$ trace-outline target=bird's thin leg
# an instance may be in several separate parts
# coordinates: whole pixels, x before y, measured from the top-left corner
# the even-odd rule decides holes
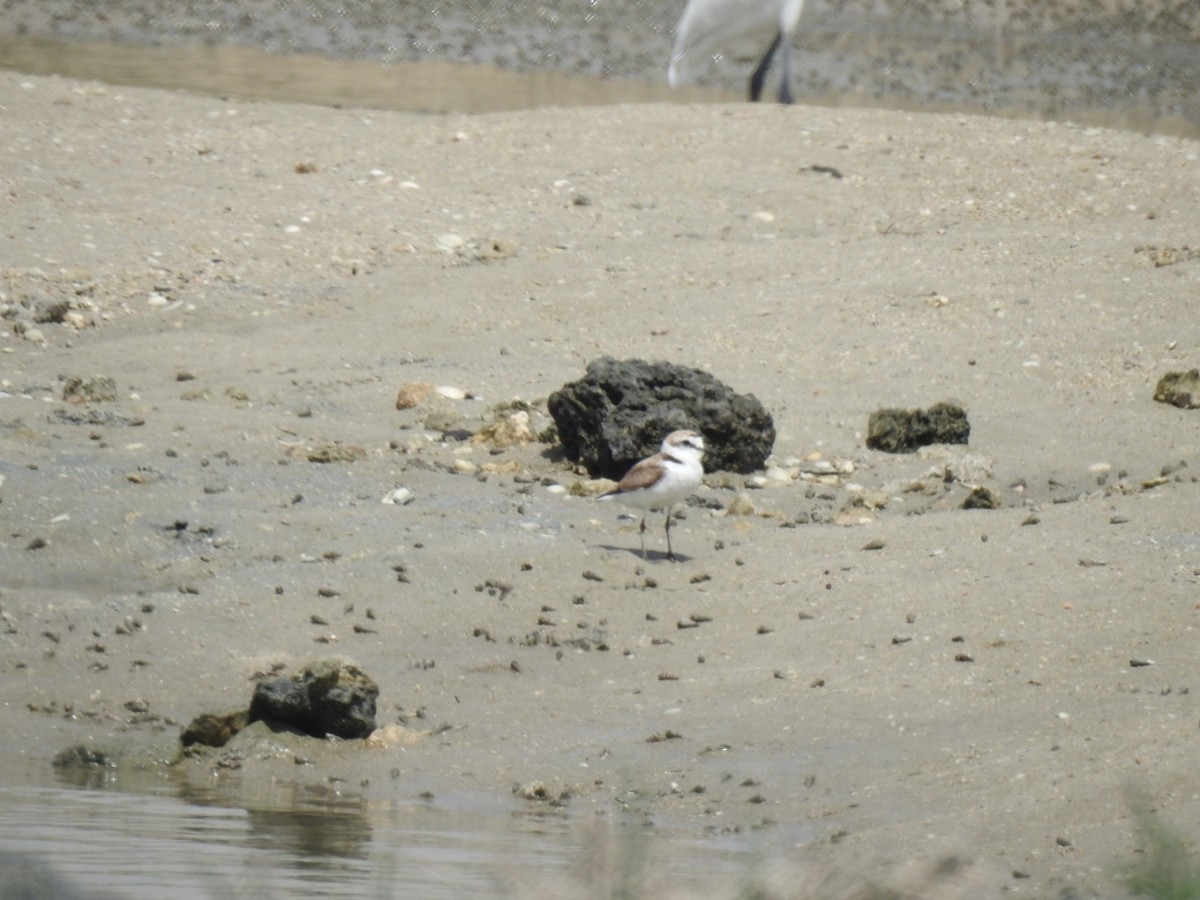
[[[641,540],[641,555],[643,560],[646,560],[645,538],[644,536],[646,528],[645,519],[645,514],[644,514],[641,521],[639,532]]]
[[[782,33],[777,33],[752,75],[750,81],[750,98],[751,102],[757,102],[761,95],[765,78],[773,56],[782,42]]]
[[[782,71],[778,99],[781,104],[793,104],[793,97],[791,88],[792,76],[792,54],[793,50],[791,40],[783,40],[780,55],[780,67]]]
[[[667,558],[672,561],[675,561],[675,557],[672,549],[670,535],[671,513],[673,507],[668,507],[666,513],[666,521],[665,526],[667,545],[668,549]]]

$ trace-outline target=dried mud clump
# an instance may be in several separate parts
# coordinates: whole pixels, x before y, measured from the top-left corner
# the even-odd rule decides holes
[[[222,714],[206,713],[196,717],[183,731],[180,739],[184,747],[200,744],[212,747],[223,747],[235,735],[249,724],[249,715],[245,709]]]
[[[943,444],[968,444],[970,427],[965,410],[955,404],[944,402],[930,407],[926,410],[885,408],[874,412],[869,416],[867,442],[867,448],[892,453],[910,453],[922,446],[938,443]]]
[[[73,376],[69,377],[65,380],[62,390],[62,399],[67,402],[86,403],[92,403],[111,402],[117,400],[117,389],[115,379],[109,376],[96,375],[91,377]]]
[[[1193,409],[1200,408],[1200,369],[1192,369],[1186,372],[1167,372],[1157,383],[1154,394],[1154,401],[1170,404],[1182,409]]]

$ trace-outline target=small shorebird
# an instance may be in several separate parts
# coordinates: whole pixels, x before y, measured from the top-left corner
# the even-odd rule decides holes
[[[676,29],[676,36],[668,71],[669,84],[674,87],[687,80],[693,65],[720,50],[743,41],[773,38],[750,78],[750,100],[757,101],[761,95],[765,78],[773,57],[779,51],[782,72],[778,98],[780,103],[789,104],[794,101],[791,90],[792,70],[792,47],[795,31],[801,15],[804,0],[689,0]]]
[[[674,505],[683,500],[700,486],[704,474],[701,461],[704,451],[703,437],[698,433],[690,430],[678,430],[668,435],[663,442],[660,452],[635,464],[614,489],[599,496],[600,500],[613,499],[644,511],[640,525],[641,555],[645,559],[645,511],[666,508],[667,558],[674,560],[670,537],[671,512]]]

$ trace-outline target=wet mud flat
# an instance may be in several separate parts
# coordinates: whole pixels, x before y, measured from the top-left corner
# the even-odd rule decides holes
[[[466,111],[620,102],[728,100],[745,95],[748,75],[763,48],[755,45],[732,46],[702,74],[700,86],[671,94],[664,86],[673,32],[684,5],[621,1],[602,5],[512,2],[484,8],[472,3],[439,4],[435,13],[422,5],[370,2],[293,6],[264,3],[219,10],[197,3],[135,0],[92,8],[78,3],[11,2],[0,17],[0,59],[7,69],[255,97],[402,109]],[[798,32],[797,93],[802,102],[1059,119],[1195,136],[1200,114],[1195,87],[1200,72],[1200,20],[1186,3],[1124,1],[1092,6],[1032,0],[999,4],[945,2],[846,4],[809,0]],[[184,54],[164,59],[161,49]]]
[[[18,783],[76,744],[172,779],[229,785],[250,805],[263,784],[332,785],[371,804],[506,805],[572,817],[628,816],[696,836],[759,834],[785,864],[844,867],[879,880],[953,856],[974,893],[1122,895],[1108,864],[1141,846],[1123,788],[1145,789],[1167,822],[1190,822],[1194,703],[1196,412],[1153,400],[1161,376],[1196,367],[1197,327],[1185,306],[1200,277],[1193,246],[1197,145],[1185,139],[984,118],[765,106],[653,106],[438,117],[206,99],[63,79],[4,75],[6,220],[0,429],[2,778]],[[648,532],[649,560],[639,558],[637,522],[591,500],[584,477],[548,442],[503,447],[472,438],[519,400],[541,434],[547,397],[603,354],[694,365],[764,402],[778,429],[773,458],[760,474],[712,473],[672,530],[676,564]],[[180,757],[179,731],[198,714],[245,707],[258,681],[327,657],[349,659],[378,684],[380,740],[325,742],[252,726],[225,746]],[[967,411],[971,441],[895,454],[866,449],[869,414],[880,407],[927,408],[945,400]],[[399,411],[396,393],[412,381],[451,389]],[[978,485],[996,493],[995,509],[961,508]],[[742,165],[747,132],[758,140],[755,166]]]

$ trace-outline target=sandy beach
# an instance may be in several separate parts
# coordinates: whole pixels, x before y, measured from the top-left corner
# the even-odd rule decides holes
[[[260,797],[271,785],[337,782],[364,803],[539,807],[601,822],[632,813],[673,834],[758,833],[773,860],[888,883],[956,859],[946,883],[961,896],[1124,896],[1115,864],[1144,848],[1125,792],[1140,790],[1164,822],[1188,828],[1200,813],[1194,782],[1200,412],[1153,402],[1161,375],[1200,366],[1196,236],[1200,143],[1061,123],[802,106],[653,104],[440,116],[243,101],[2,73],[0,281],[0,781],[48,779],[53,755],[76,743],[105,749],[120,766]],[[470,439],[507,403],[528,403],[536,433],[549,425],[544,399],[601,355],[694,365],[766,404],[778,432],[771,467],[751,477],[713,471],[671,533],[680,561],[638,554],[637,520],[587,497],[587,479],[547,443],[500,448]],[[351,659],[380,684],[381,747],[250,732],[177,763],[179,729],[200,713],[245,707],[256,679],[326,657]],[[945,399],[968,411],[971,443],[895,455],[865,449],[868,414],[882,406],[925,407]],[[396,409],[397,391],[411,381],[454,388],[411,410]],[[961,509],[977,485],[996,493],[999,509]],[[380,502],[399,486],[409,503]]]

